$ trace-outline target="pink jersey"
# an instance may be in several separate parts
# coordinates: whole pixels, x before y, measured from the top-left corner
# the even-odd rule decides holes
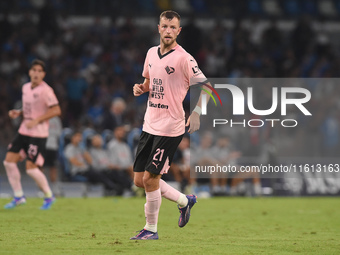
[[[35,119],[40,116],[44,115],[51,106],[59,105],[59,103],[56,97],[52,88],[48,84],[43,81],[41,84],[32,89],[30,82],[23,85],[22,90],[22,102],[23,116],[23,120],[20,127],[18,132],[23,135],[33,137],[44,138],[48,137],[49,120],[47,120],[40,123],[36,126],[30,129],[27,129],[25,124],[29,121]]]
[[[191,78],[206,78],[200,70],[194,58],[179,45],[178,45],[162,56],[158,45],[149,49],[144,64],[143,77],[150,79],[149,94],[146,113],[144,119],[143,131],[155,135],[173,137],[184,134],[185,130],[185,115],[182,103],[186,95],[190,85]]]

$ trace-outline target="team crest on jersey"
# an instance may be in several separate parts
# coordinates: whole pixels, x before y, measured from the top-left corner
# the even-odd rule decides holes
[[[167,66],[166,65],[165,69],[168,75],[169,74],[170,76],[170,74],[175,72],[175,68]]]

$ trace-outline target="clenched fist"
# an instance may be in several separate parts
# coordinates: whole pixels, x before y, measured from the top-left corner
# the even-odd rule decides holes
[[[13,109],[14,110],[10,110],[8,113],[10,118],[13,119],[14,119],[20,116],[22,112],[23,111],[19,110]]]
[[[133,92],[134,96],[139,96],[143,94],[144,92],[143,88],[143,84],[135,84],[133,88]]]

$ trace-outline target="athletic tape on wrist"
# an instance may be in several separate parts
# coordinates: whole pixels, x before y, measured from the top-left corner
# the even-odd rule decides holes
[[[196,106],[193,111],[197,113],[199,114],[197,115],[201,115],[202,111],[201,107],[197,106]]]

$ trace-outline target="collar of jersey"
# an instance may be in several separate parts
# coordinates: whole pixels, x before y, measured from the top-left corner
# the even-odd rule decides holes
[[[30,89],[33,90],[43,84],[44,81],[41,82],[41,83],[33,88],[32,89],[32,84],[30,85]]]
[[[168,55],[174,51],[175,51],[175,49],[176,47],[172,49],[163,55],[162,55],[160,51],[160,47],[158,47],[158,55],[160,59],[161,59]]]

